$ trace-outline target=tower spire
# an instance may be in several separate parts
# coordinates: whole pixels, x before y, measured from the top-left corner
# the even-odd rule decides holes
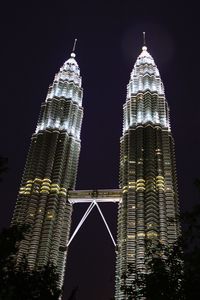
[[[146,39],[145,32],[143,32],[143,46],[146,46]]]
[[[76,38],[74,41],[74,42],[72,50],[71,57],[75,57],[75,51],[77,40]]]
[[[143,32],[143,45],[142,50],[145,51],[147,50],[146,43],[146,34],[147,33]]]

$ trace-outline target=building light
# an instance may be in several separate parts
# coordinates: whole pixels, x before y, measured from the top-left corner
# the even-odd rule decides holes
[[[158,237],[158,233],[154,232],[147,232],[146,236],[147,234],[147,238],[157,238]]]
[[[127,235],[127,238],[130,239],[135,239],[135,235],[129,235],[131,234]]]
[[[136,236],[141,237],[145,237],[145,233],[142,233],[140,232],[136,234],[138,235]]]

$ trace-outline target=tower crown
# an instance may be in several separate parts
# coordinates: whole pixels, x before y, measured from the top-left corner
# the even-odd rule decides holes
[[[73,98],[73,100],[81,105],[82,98],[81,94],[77,92],[77,88],[81,88],[81,84],[82,82],[80,74],[80,69],[76,60],[75,61],[75,56],[76,56],[74,52],[72,52],[70,58],[65,61],[63,65],[60,69],[58,73],[55,75],[54,80],[52,85],[50,85],[46,100],[51,99],[56,96],[56,97]]]
[[[63,70],[68,71],[75,72],[76,74],[80,74],[80,72],[78,64],[76,60],[75,61],[76,54],[73,52],[72,51],[70,58],[66,61],[61,69],[65,69]]]
[[[124,124],[123,133],[131,126],[135,126],[149,123],[162,126],[170,130],[169,117],[169,111],[167,101],[166,103],[164,88],[160,75],[159,71],[156,65],[152,56],[147,50],[145,43],[143,44],[142,50],[135,63],[133,69],[131,73],[129,82],[127,86],[127,97],[126,102],[124,106]]]
[[[148,51],[147,52],[147,47],[145,46],[142,47],[142,51],[141,53],[138,57],[136,61],[137,66],[138,65],[143,64],[150,64],[155,65],[154,59],[152,57]]]
[[[80,70],[77,62],[75,59],[74,46],[70,58],[68,58],[55,76],[53,83],[49,87],[45,103],[42,113],[37,125],[36,132],[43,131],[47,129],[54,129],[58,130],[65,131],[69,134],[73,135],[76,139],[80,139],[80,131],[82,119],[82,106],[83,90],[81,85],[81,81]]]
[[[160,94],[164,95],[164,88],[161,80],[159,71],[155,63],[153,58],[147,50],[147,46],[143,46],[141,54],[138,56],[131,74],[129,85],[132,88],[128,88],[128,95],[135,94],[139,92],[144,92],[148,90],[152,92],[158,92],[158,94]]]
[[[60,69],[59,73],[56,74],[55,77],[54,81],[59,81],[59,79],[64,80],[72,81],[80,87],[81,86],[80,69],[76,60],[75,59],[76,56],[74,52],[72,52],[70,58],[66,60],[62,67]]]

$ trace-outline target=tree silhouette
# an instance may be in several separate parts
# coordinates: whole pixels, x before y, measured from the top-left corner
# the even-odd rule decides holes
[[[131,265],[128,266],[128,271],[124,274],[122,279],[127,279],[134,273],[135,279],[127,287],[125,280],[121,288],[128,300],[138,299],[159,300],[177,300],[184,299],[183,292],[183,262],[182,251],[179,245],[177,244],[170,247],[166,246],[159,242],[156,243],[147,239],[146,244],[146,251],[145,255],[146,265],[146,272],[135,272],[133,266]]]
[[[18,246],[19,242],[23,239],[26,232],[30,228],[27,226],[13,226],[8,229],[4,229],[0,235],[0,300],[26,300],[37,299],[46,300],[44,299],[53,300],[58,300],[60,295],[61,295],[61,291],[58,286],[59,278],[55,267],[50,263],[42,267],[35,270],[31,270],[25,257],[19,264],[16,264],[16,254],[18,250]]]

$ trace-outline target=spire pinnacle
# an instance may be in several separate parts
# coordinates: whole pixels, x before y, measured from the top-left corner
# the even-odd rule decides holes
[[[75,52],[76,45],[77,41],[77,39],[75,39],[74,42],[72,50],[71,57],[75,58],[74,57],[76,56],[74,52]]]
[[[146,34],[147,33],[143,32],[143,45],[142,50],[145,51],[147,50],[146,43]]]
[[[146,41],[145,32],[143,32],[143,46],[146,46]]]

